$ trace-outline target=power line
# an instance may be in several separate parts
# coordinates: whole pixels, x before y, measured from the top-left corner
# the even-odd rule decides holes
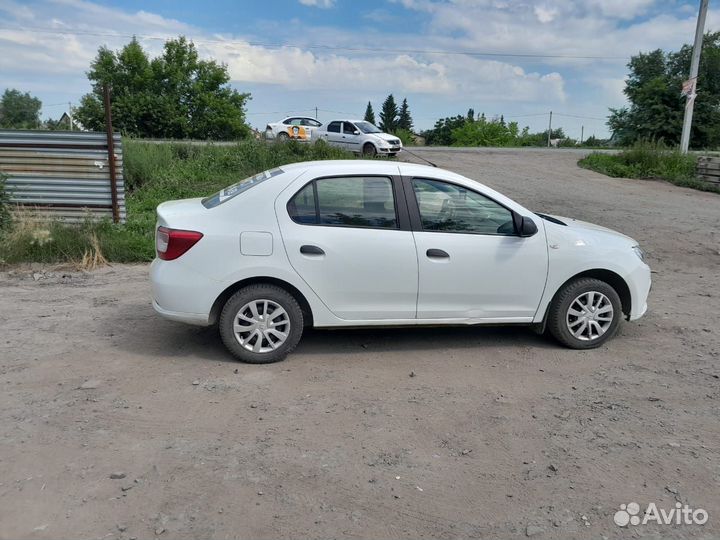
[[[291,43],[235,40],[205,39],[188,38],[193,42],[198,43],[231,44],[240,44],[270,48],[293,48],[353,52],[361,52],[411,54],[446,55],[455,55],[477,57],[494,57],[552,59],[608,60],[629,60],[624,56],[584,55],[562,54],[511,53],[488,51],[423,49],[406,49],[375,47],[360,47],[338,46],[318,44],[295,44]],[[78,30],[66,30],[38,27],[0,27],[0,30],[18,31],[64,35],[77,35],[98,37],[131,38],[135,37],[150,40],[168,40],[168,36],[154,36],[135,34],[125,34],[105,32],[93,32]]]

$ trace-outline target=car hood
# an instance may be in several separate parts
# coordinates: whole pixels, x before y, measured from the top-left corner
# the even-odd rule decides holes
[[[381,139],[385,141],[390,141],[395,140],[400,141],[399,137],[396,136],[391,134],[385,133],[373,133],[372,135]]]
[[[619,240],[623,240],[631,243],[637,246],[637,242],[632,238],[626,235],[612,229],[588,222],[571,218],[556,215],[544,214],[545,215],[561,222],[571,231],[578,234],[588,233],[591,235],[599,234],[613,237]],[[563,225],[557,225],[562,229]]]

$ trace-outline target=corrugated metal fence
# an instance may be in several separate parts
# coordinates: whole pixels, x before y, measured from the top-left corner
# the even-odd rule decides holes
[[[0,171],[7,176],[6,187],[11,201],[23,209],[31,210],[35,216],[73,222],[84,220],[88,217],[113,219],[113,193],[108,147],[108,137],[105,133],[87,132],[0,130]],[[115,177],[117,216],[120,222],[125,222],[126,217],[121,138],[117,132],[113,137],[116,172]]]

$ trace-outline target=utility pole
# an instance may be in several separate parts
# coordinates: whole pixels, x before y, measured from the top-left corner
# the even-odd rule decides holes
[[[68,108],[69,128],[71,132],[73,129],[73,122],[72,103],[68,101]]]
[[[694,105],[696,94],[698,71],[703,41],[705,22],[709,0],[701,0],[697,23],[691,63],[689,82],[689,87],[683,91],[686,93],[686,103],[683,124],[680,149],[683,154],[688,152]]]
[[[112,125],[111,100],[110,94],[111,90],[107,83],[103,83],[103,98],[105,117],[105,126],[107,134],[107,150],[109,169],[109,173],[113,222],[118,223],[120,219],[119,212],[117,188],[116,179],[117,179],[114,146],[114,135]]]
[[[315,119],[319,118],[318,117],[318,108],[316,105],[315,110]]]
[[[581,131],[580,144],[582,145],[584,138],[584,125],[581,126]]]
[[[552,123],[552,111],[550,111],[549,116],[548,139],[547,137],[547,147],[549,148],[551,147],[551,143]]]

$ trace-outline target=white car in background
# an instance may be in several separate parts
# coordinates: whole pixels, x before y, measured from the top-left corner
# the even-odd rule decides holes
[[[325,140],[329,144],[360,154],[372,157],[379,155],[394,156],[402,150],[402,142],[397,136],[385,133],[373,124],[369,122],[358,120],[335,120],[330,122],[323,128],[317,129],[313,134],[313,138]]]
[[[232,355],[245,362],[264,363],[281,360],[296,347],[306,326],[327,327],[514,324],[534,327],[539,333],[547,329],[560,343],[579,350],[601,346],[615,333],[622,319],[635,320],[645,314],[651,281],[650,270],[636,241],[606,228],[579,221],[534,213],[494,190],[453,172],[421,165],[383,161],[356,160],[295,163],[271,170],[241,181],[209,197],[165,202],[157,208],[156,257],[151,266],[152,299],[155,310],[168,319],[201,325],[218,324],[220,336]]]
[[[265,133],[266,139],[271,140],[286,141],[291,139],[308,142],[313,138],[313,132],[323,125],[315,118],[299,116],[292,116],[286,118],[279,122],[271,123],[267,124]]]

